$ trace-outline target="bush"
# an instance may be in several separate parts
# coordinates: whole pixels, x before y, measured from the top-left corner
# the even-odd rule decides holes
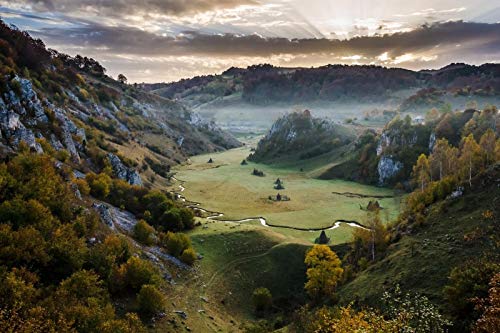
[[[130,287],[131,289],[136,291],[140,290],[143,285],[148,284],[155,284],[159,278],[153,266],[148,262],[137,257],[130,257],[127,262],[114,271],[110,279],[113,289],[117,291]]]
[[[107,197],[109,195],[111,186],[112,184],[112,180],[107,174],[103,173],[97,175],[92,173],[86,176],[86,179],[90,187],[90,191],[92,195],[102,199]]]
[[[176,233],[168,232],[166,237],[166,241],[165,246],[168,252],[172,255],[176,257],[178,257],[187,249],[191,247],[191,242],[188,236],[184,234],[180,233]]]
[[[260,312],[260,311],[264,311],[270,308],[272,304],[272,295],[270,291],[266,288],[263,287],[255,289],[252,295],[252,302],[254,306],[255,311]]]
[[[195,261],[197,257],[195,250],[191,247],[183,251],[183,252],[180,258],[182,262],[183,262],[189,265],[192,265]]]
[[[141,313],[148,315],[153,315],[163,310],[165,306],[165,299],[163,295],[160,290],[153,285],[143,285],[137,297],[138,306]]]
[[[89,195],[90,193],[90,188],[86,180],[84,179],[75,179],[74,182],[77,186],[79,190],[82,195]]]
[[[136,240],[145,245],[150,246],[154,244],[154,237],[155,229],[151,226],[145,221],[144,220],[140,220],[134,227],[133,231],[134,237]]]

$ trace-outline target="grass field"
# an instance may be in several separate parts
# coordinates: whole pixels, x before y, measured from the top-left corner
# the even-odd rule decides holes
[[[337,219],[354,220],[362,223],[366,216],[366,211],[360,209],[360,205],[365,208],[371,198],[352,198],[331,193],[335,192],[350,192],[368,195],[393,195],[392,190],[362,185],[357,183],[339,180],[320,180],[311,178],[323,164],[317,160],[305,162],[294,162],[271,165],[257,164],[249,162],[248,165],[240,165],[241,161],[250,154],[250,146],[254,145],[256,141],[250,141],[248,146],[219,153],[192,157],[189,164],[182,166],[176,170],[176,177],[180,182],[176,183],[174,190],[179,190],[178,185],[182,184],[186,188],[183,194],[189,200],[199,202],[204,209],[225,213],[223,219],[239,219],[262,216],[272,225],[306,228],[326,228],[332,226]],[[394,218],[399,212],[399,198],[378,199],[382,207],[382,219],[387,220]],[[274,230],[290,238],[313,242],[320,232],[299,231],[288,229],[274,228]],[[352,227],[341,225],[341,227],[326,232],[332,240],[332,244],[344,243],[350,239]],[[279,192],[290,197],[291,201],[275,202],[268,199],[268,195],[275,195]],[[276,178],[280,178],[284,183],[285,189],[278,191],[273,188]],[[266,177],[261,177],[250,175],[254,168],[264,171]],[[211,157],[214,163],[206,163]],[[257,225],[258,221],[246,222]]]
[[[292,307],[304,301],[305,266],[303,262],[306,251],[320,232],[312,232],[262,226],[258,220],[241,223],[232,223],[196,218],[203,224],[188,233],[194,246],[203,257],[197,264],[197,269],[190,273],[181,273],[171,299],[170,311],[183,310],[189,315],[186,320],[175,316],[175,325],[172,321],[159,323],[156,331],[184,331],[186,326],[195,332],[242,332],[244,322],[256,320],[252,310],[251,295],[255,288],[266,287],[273,293],[274,313],[290,313]],[[248,146],[220,153],[192,157],[189,162],[175,169],[177,182],[173,184],[171,190],[180,192],[180,184],[184,189],[181,194],[189,201],[197,202],[206,210],[224,213],[223,220],[263,216],[271,225],[311,228],[330,227],[337,219],[354,220],[363,223],[366,213],[359,205],[366,206],[370,198],[355,198],[334,194],[332,192],[350,192],[368,195],[393,195],[392,191],[339,180],[319,180],[314,178],[320,168],[329,163],[335,163],[338,157],[333,154],[320,157],[305,162],[292,159],[271,165],[257,164],[240,165],[256,144],[258,138],[239,136],[240,140],[246,141]],[[353,227],[343,224],[336,229],[326,231],[333,244],[341,244],[350,240]],[[384,209],[382,215],[384,219],[392,218],[399,213],[399,198],[378,199]],[[290,197],[291,201],[277,202],[268,200],[268,195],[276,195],[278,191],[273,188],[274,182],[279,177],[283,182],[286,189],[279,192]],[[264,171],[266,177],[258,177],[250,174],[254,168]],[[211,157],[214,163],[206,163]]]

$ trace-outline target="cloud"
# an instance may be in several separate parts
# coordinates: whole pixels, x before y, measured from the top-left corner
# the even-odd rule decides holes
[[[47,27],[33,33],[53,45],[80,45],[86,48],[103,49],[107,53],[147,56],[184,55],[239,56],[247,56],[263,57],[284,54],[296,55],[329,54],[341,57],[356,55],[369,58],[375,58],[386,52],[388,57],[393,58],[408,54],[417,54],[432,50],[438,47],[443,49],[460,44],[468,45],[472,44],[478,47],[478,54],[483,47],[491,53],[500,53],[500,24],[472,23],[457,21],[422,26],[409,32],[359,37],[344,40],[320,38],[301,39],[269,38],[258,35],[212,34],[204,34],[194,31],[187,31],[175,36],[161,36],[153,33],[130,27],[88,26],[70,29],[60,29],[53,27]]]
[[[68,14],[89,12],[96,14],[112,16],[150,14],[171,15],[180,15],[188,13],[198,13],[217,9],[232,8],[241,5],[256,4],[255,0],[75,0],[2,0],[0,3],[10,6],[19,6],[23,5],[28,6],[35,11],[55,11]]]

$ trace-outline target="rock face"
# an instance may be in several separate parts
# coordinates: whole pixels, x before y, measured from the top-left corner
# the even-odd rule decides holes
[[[117,178],[127,181],[129,184],[134,185],[142,186],[143,184],[139,174],[135,169],[126,167],[122,162],[119,157],[111,153],[110,152],[107,156],[111,164],[114,173]]]
[[[411,169],[419,154],[424,153],[428,153],[434,144],[435,138],[431,135],[429,127],[421,124],[412,124],[411,119],[407,116],[404,120],[397,117],[388,124],[381,134],[378,142],[376,152],[379,159],[377,166],[378,176],[378,185],[385,185],[394,183],[396,176],[401,176],[400,178],[407,179],[411,173]]]
[[[382,156],[379,161],[377,168],[379,176],[379,185],[384,185],[390,179],[397,175],[403,167],[402,163],[393,159],[393,157],[389,156]]]
[[[437,140],[435,132],[432,132],[429,139],[429,153],[433,151],[435,145]]]

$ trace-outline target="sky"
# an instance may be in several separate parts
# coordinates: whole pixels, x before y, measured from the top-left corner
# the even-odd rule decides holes
[[[230,67],[246,67],[250,65],[264,63],[288,67],[307,67],[331,64],[372,64],[390,67],[401,67],[415,70],[442,67],[452,62],[465,62],[477,65],[488,62],[500,62],[500,0],[426,0],[412,1],[388,0],[147,0],[0,0],[0,15],[3,20],[43,40],[47,46],[73,56],[79,54],[95,58],[107,68],[108,74],[115,77],[121,72],[132,82],[168,82],[200,75],[220,73]]]

